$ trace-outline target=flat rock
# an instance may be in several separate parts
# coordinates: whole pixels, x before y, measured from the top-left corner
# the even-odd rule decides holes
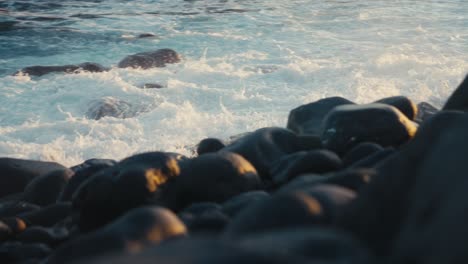
[[[341,105],[354,104],[354,103],[344,98],[340,97],[331,97],[329,98],[321,99],[317,101],[304,105],[298,107],[290,111],[287,124],[287,128],[293,131],[298,134],[308,134],[319,135],[322,122],[327,113],[337,106]]]
[[[101,72],[108,71],[109,69],[99,64],[90,62],[85,62],[76,65],[72,65],[50,66],[32,66],[24,68],[14,74],[14,75],[25,74],[32,76],[42,76],[51,73],[61,72],[62,73],[74,73],[78,71],[97,72]]]
[[[417,126],[398,110],[394,107],[383,104],[370,104],[366,105],[345,105],[336,107],[328,114],[323,122],[321,133],[321,137],[324,147],[333,151],[339,154],[343,154],[358,144],[364,142],[374,142],[384,147],[391,146],[398,146],[406,142],[413,137],[417,130]]]

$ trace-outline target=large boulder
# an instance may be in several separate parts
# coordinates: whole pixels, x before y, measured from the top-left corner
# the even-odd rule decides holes
[[[136,68],[147,69],[157,67],[164,67],[168,64],[172,64],[180,62],[180,56],[175,50],[164,48],[166,49],[159,49],[155,51],[138,53],[136,54],[130,55],[126,57],[118,63],[118,68]]]
[[[170,211],[166,209],[158,207],[143,207],[134,209],[110,224],[94,232],[81,236],[62,245],[43,263],[47,264],[64,263],[94,256],[116,252],[135,252],[140,250],[147,245],[156,244],[172,238],[186,235],[186,228],[179,218]]]
[[[323,122],[321,133],[321,137],[324,147],[333,151],[339,154],[343,154],[358,144],[364,142],[374,142],[384,147],[391,146],[398,146],[406,142],[413,137],[417,130],[416,124],[411,121],[396,108],[385,104],[370,104],[366,105],[345,105],[336,107],[328,114]]]
[[[67,168],[57,163],[53,162],[46,162],[40,161],[28,160],[9,158],[0,158],[0,198],[13,193],[22,192],[28,183],[36,177],[42,175],[46,174],[53,171],[60,170],[66,170]]]
[[[323,99],[304,105],[298,107],[290,111],[287,124],[287,128],[293,131],[298,134],[312,134],[319,135],[322,122],[327,113],[337,106],[350,104],[354,104],[354,103],[344,98],[340,97],[331,97]]]
[[[79,213],[79,225],[82,230],[88,230],[96,228],[111,221],[127,211],[133,208],[147,204],[153,204],[155,200],[164,198],[163,194],[165,186],[174,180],[180,173],[180,164],[185,158],[181,155],[175,153],[155,152],[149,152],[132,156],[121,161],[117,165],[100,170],[82,184],[80,186],[73,197],[73,206]]]
[[[467,168],[468,143],[466,137],[468,130],[468,114],[457,112],[442,112],[423,123],[415,137],[396,154],[387,159],[376,168],[378,173],[366,187],[362,189],[358,197],[339,218],[338,225],[354,234],[363,241],[379,256],[387,256],[388,263],[448,263],[462,263],[468,258],[468,254],[463,245],[468,243],[466,222],[468,203],[468,183],[465,172]]]
[[[416,104],[410,99],[405,96],[392,96],[394,97],[389,97],[381,99],[375,102],[376,103],[380,103],[389,105],[393,106],[399,110],[402,113],[410,120],[415,120],[416,117],[418,112],[418,108]]]
[[[467,111],[468,109],[468,74],[463,81],[458,87],[452,94],[447,101],[442,109],[443,110],[450,110]]]

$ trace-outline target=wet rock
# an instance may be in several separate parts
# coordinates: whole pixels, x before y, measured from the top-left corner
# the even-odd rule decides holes
[[[155,34],[151,33],[141,33],[143,34],[139,34],[137,38],[141,39],[144,38],[155,38],[156,36]]]
[[[449,98],[442,109],[443,110],[452,110],[465,111],[465,113],[468,109],[468,74],[463,81],[456,89]]]
[[[165,86],[161,84],[157,83],[146,83],[144,84],[143,84],[142,88],[145,89],[158,89],[165,88]]]
[[[263,128],[238,139],[231,144],[222,149],[222,152],[233,152],[242,156],[253,165],[262,179],[270,179],[270,170],[272,165],[283,156],[305,149],[301,144],[301,142],[297,136],[292,132],[286,129],[271,127],[269,128]]]
[[[16,216],[22,213],[26,213],[39,210],[40,206],[33,204],[25,202],[19,201],[15,199],[16,200],[12,201],[4,202],[0,203],[0,218],[10,217],[12,216]]]
[[[359,161],[379,151],[382,151],[383,149],[381,146],[375,143],[369,142],[364,142],[357,145],[344,155],[343,159],[343,163],[344,167],[348,167],[354,163]]]
[[[138,113],[134,107],[129,103],[125,101],[116,98],[110,97],[105,97],[100,99],[94,100],[90,102],[88,110],[85,114],[86,118],[91,119],[98,120],[104,117],[126,118],[130,118],[135,117]]]
[[[358,144],[364,142],[374,142],[384,147],[391,146],[398,146],[406,142],[413,137],[418,127],[397,109],[391,106],[382,104],[370,104],[368,105],[349,105],[339,106],[335,108],[326,116],[322,126],[321,137],[324,147],[333,151],[339,154],[343,154],[351,149]]]
[[[292,228],[288,229],[268,232],[245,237],[239,241],[240,246],[249,249],[254,249],[265,254],[273,254],[280,250],[282,252],[286,252],[291,255],[298,255],[307,259],[311,263],[342,263],[357,264],[374,263],[374,258],[371,253],[361,242],[347,234],[332,229],[316,228]]]
[[[306,173],[315,173],[319,174],[334,171],[340,169],[342,166],[342,160],[334,153],[327,150],[314,150],[307,152],[303,151],[284,156],[276,162],[276,163],[272,168],[271,175],[275,184],[280,185],[285,183],[297,176]]]
[[[54,225],[68,216],[72,212],[71,203],[56,203],[31,212],[22,213],[17,216],[22,219],[31,226],[36,225],[45,227],[49,227]]]
[[[51,248],[44,244],[37,243],[33,244],[24,244],[17,242],[7,242],[9,243],[4,243],[0,245],[0,258],[2,261],[2,263],[39,263],[42,259],[46,257],[52,252]],[[26,262],[30,260],[32,262]]]
[[[324,118],[331,110],[337,106],[350,104],[354,104],[354,103],[344,98],[340,97],[331,97],[323,99],[304,105],[298,107],[290,111],[287,124],[287,128],[293,131],[298,134],[308,134],[319,135],[322,122]]]
[[[186,235],[186,227],[172,212],[166,209],[158,207],[143,207],[131,210],[127,213],[113,222],[96,231],[67,242],[59,247],[45,262],[46,264],[59,263],[64,263],[94,256],[116,252],[136,252],[149,245],[156,244],[169,239]]]
[[[199,155],[207,153],[216,152],[220,150],[225,147],[225,145],[220,139],[214,138],[207,138],[200,141],[197,146],[197,154]]]
[[[303,192],[297,192],[275,195],[268,199],[258,202],[242,211],[236,216],[226,228],[224,232],[224,237],[229,238],[235,238],[253,234],[289,228],[293,228],[310,227],[315,225],[324,224],[327,218],[319,201],[315,198]]]
[[[416,104],[408,98],[404,96],[392,96],[394,97],[389,97],[381,99],[374,103],[378,103],[390,105],[396,108],[402,113],[410,120],[415,120],[416,117],[418,112],[418,109]]]
[[[28,228],[18,235],[16,236],[16,240],[25,244],[36,243],[40,243],[45,244],[49,246],[54,247],[65,241],[68,237],[69,233],[67,229],[63,228],[48,228],[37,226],[28,227]]]
[[[56,170],[66,170],[66,167],[54,162],[47,162],[28,160],[8,158],[0,158],[0,197],[3,197],[7,195],[23,191],[27,184],[37,176],[43,175]]]
[[[78,222],[82,230],[92,230],[109,222],[129,210],[147,204],[152,204],[160,200],[165,199],[165,186],[179,176],[180,172],[180,164],[185,158],[181,155],[175,153],[155,152],[149,152],[132,156],[121,161],[117,164],[113,166],[99,171],[80,186],[73,197],[73,206],[80,214]],[[172,188],[169,193],[174,193]]]
[[[131,55],[126,57],[118,63],[118,68],[138,68],[147,69],[155,67],[164,67],[168,64],[172,64],[180,62],[180,56],[174,50],[170,49],[160,49],[150,52],[144,52]]]
[[[241,211],[246,208],[260,201],[270,198],[270,194],[264,191],[257,190],[255,191],[251,191],[242,193],[233,197],[222,204],[222,211],[227,215],[231,217],[235,216]]]
[[[182,221],[185,223],[191,235],[195,234],[199,235],[200,234],[206,235],[207,234],[216,234],[221,232],[230,221],[229,217],[222,212],[223,211],[219,210],[213,210],[207,211],[197,215],[192,215],[182,214],[181,217]]]
[[[69,180],[73,175],[73,171],[69,169],[59,170],[53,171],[35,178],[26,186],[23,196],[22,200],[28,202],[41,206],[45,206],[50,205],[56,202],[58,197]]]
[[[376,169],[378,173],[366,188],[362,189],[357,199],[349,205],[338,224],[343,228],[351,232],[368,245],[379,256],[388,256],[387,263],[463,263],[468,257],[463,245],[468,241],[465,235],[468,231],[465,221],[467,214],[468,199],[466,190],[468,186],[465,173],[468,144],[466,137],[468,130],[468,115],[460,112],[443,111],[423,123],[414,139],[403,147],[399,152],[379,165]]]
[[[94,174],[101,170],[114,166],[117,162],[113,160],[105,159],[91,159],[86,161],[82,164],[72,167],[71,169],[74,173],[73,177],[68,181],[58,198],[58,201],[64,202],[67,201],[71,201],[73,195],[80,185],[84,182]]]
[[[42,76],[51,73],[61,72],[62,73],[74,73],[78,71],[97,72],[101,72],[108,71],[109,69],[99,64],[90,62],[86,62],[81,64],[73,65],[51,66],[32,66],[24,68],[14,74],[14,75],[25,74],[32,76]]]
[[[417,105],[418,109],[418,113],[414,121],[420,124],[424,122],[426,120],[430,118],[436,114],[439,110],[440,109],[438,109],[432,105],[426,102],[422,102]]]
[[[177,180],[177,195],[176,204],[169,207],[174,210],[182,208],[189,204],[196,202],[223,202],[232,197],[243,192],[254,190],[261,186],[261,181],[254,167],[240,155],[234,153],[224,152],[208,153],[187,161],[182,170],[180,175]]]

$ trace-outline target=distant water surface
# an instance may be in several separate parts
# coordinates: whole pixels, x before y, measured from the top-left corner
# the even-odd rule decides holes
[[[52,160],[68,165],[73,165],[94,157],[120,159],[137,152],[156,150],[174,151],[189,155],[197,142],[206,137],[226,139],[233,135],[267,126],[285,126],[290,109],[321,98],[338,95],[362,103],[393,95],[407,95],[417,102],[427,101],[439,107],[468,71],[468,0],[427,1],[407,0],[314,1],[310,0],[271,1],[239,0],[194,0],[74,1],[26,0],[20,1],[0,0],[0,156]],[[169,67],[145,70],[115,68],[116,64],[128,54],[170,47],[183,55],[183,62]],[[17,70],[27,66],[75,64],[88,61],[115,67],[107,73],[52,74],[40,77],[10,76]],[[92,103],[101,98],[109,98],[126,101],[141,111],[136,117],[124,119],[107,117],[97,121],[87,119],[84,115]],[[157,83],[167,87],[162,89],[140,89],[146,83]],[[138,38],[142,34],[153,34],[154,37]]]

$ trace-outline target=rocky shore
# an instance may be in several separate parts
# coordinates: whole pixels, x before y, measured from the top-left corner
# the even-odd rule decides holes
[[[159,152],[140,153],[121,160],[91,159],[70,168],[51,162],[0,158],[0,263],[111,263],[115,264],[144,263],[337,263],[363,264],[368,263],[463,263],[468,257],[466,220],[468,216],[468,179],[465,174],[468,157],[468,76],[439,110],[427,103],[415,104],[411,99],[401,96],[382,99],[371,104],[360,105],[340,97],[325,98],[291,110],[286,128],[269,127],[248,133],[228,144],[216,138],[202,139],[198,145],[196,157],[186,157],[177,153]],[[133,67],[140,62],[149,67],[164,66],[158,62],[175,63],[180,59],[175,54],[142,53],[130,56],[119,63],[119,67]],[[75,71],[75,66],[67,65],[53,71]],[[50,69],[30,68],[24,71],[43,73]]]

